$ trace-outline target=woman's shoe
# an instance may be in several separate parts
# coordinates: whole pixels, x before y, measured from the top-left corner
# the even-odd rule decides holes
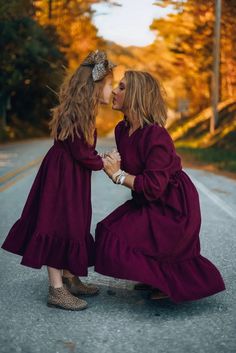
[[[153,287],[149,285],[144,283],[138,283],[134,285],[134,290],[149,290]]]
[[[168,295],[158,289],[153,289],[151,293],[150,298],[152,300],[158,300],[165,299],[169,298]]]
[[[47,305],[50,307],[60,308],[60,309],[76,311],[82,310],[87,308],[87,302],[74,296],[70,293],[66,287],[55,288],[49,285],[49,289]]]
[[[99,288],[95,286],[86,284],[84,284],[78,277],[74,276],[72,277],[62,277],[62,280],[67,289],[71,292],[70,293],[76,296],[78,295],[91,296],[97,295],[99,292]]]

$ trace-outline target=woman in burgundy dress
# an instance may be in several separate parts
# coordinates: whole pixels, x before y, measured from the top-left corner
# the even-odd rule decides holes
[[[21,264],[38,269],[47,264],[50,285],[47,305],[70,310],[80,310],[87,307],[87,302],[75,296],[83,294],[90,295],[98,293],[98,287],[85,285],[77,276],[86,276],[88,266],[94,265],[94,241],[90,233],[91,211],[91,171],[102,170],[106,162],[97,153],[95,149],[96,140],[95,121],[96,114],[99,103],[108,104],[112,89],[112,69],[114,65],[108,61],[105,52],[91,52],[88,56],[73,74],[62,86],[59,97],[59,105],[53,109],[53,117],[50,123],[52,137],[54,137],[54,144],[46,155],[37,174],[21,216],[11,229],[2,247],[7,251],[23,256]]]
[[[194,300],[212,295],[225,289],[224,282],[217,268],[207,259],[200,255],[199,233],[201,224],[201,219],[198,194],[195,187],[189,177],[182,169],[180,157],[176,153],[172,140],[164,127],[167,115],[166,108],[159,83],[148,73],[136,71],[127,71],[118,86],[113,92],[113,109],[122,111],[126,118],[115,127],[115,136],[118,150],[121,157],[121,164],[113,156],[107,157],[108,163],[105,170],[109,177],[117,184],[122,184],[132,190],[132,199],[124,203],[96,226],[96,253],[95,270],[101,274],[118,278],[137,281],[150,286],[152,290],[151,299],[157,299],[168,297],[175,302]]]

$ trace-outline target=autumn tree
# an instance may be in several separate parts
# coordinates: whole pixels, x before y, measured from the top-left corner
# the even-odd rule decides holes
[[[36,10],[36,14],[35,16],[38,22],[43,26],[54,26],[62,41],[61,49],[66,55],[68,62],[70,68],[75,68],[84,56],[85,57],[89,51],[100,48],[104,45],[104,40],[98,36],[98,31],[92,21],[94,13],[92,9],[92,4],[101,2],[101,0],[90,0],[86,1],[80,0],[33,0]],[[117,3],[110,0],[105,0],[115,6]]]
[[[227,0],[223,1],[222,12],[221,40],[221,48],[222,46],[221,55],[221,99],[226,100],[227,98],[231,98],[236,97],[236,0]]]
[[[171,0],[163,0],[156,3],[159,6],[173,6],[174,12],[165,18],[155,20],[150,28],[157,32],[157,40],[163,40],[170,53],[166,60],[173,65],[173,73],[180,77],[182,82],[182,88],[176,92],[176,102],[184,98],[189,100],[190,104],[190,113],[196,113],[210,105],[211,91],[211,85],[213,62],[213,39],[214,35],[213,31],[214,25],[214,1],[192,0],[183,1]],[[221,86],[220,99],[224,100],[235,95],[235,38],[236,18],[235,14],[236,8],[236,0],[227,1],[223,0],[222,17],[221,42]]]

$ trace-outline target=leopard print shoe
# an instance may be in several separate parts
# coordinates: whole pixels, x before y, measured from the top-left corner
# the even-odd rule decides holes
[[[83,283],[78,277],[74,276],[72,277],[62,277],[62,280],[67,289],[71,292],[70,293],[76,296],[78,295],[91,296],[97,295],[99,292],[99,288],[95,286]]]
[[[64,286],[60,288],[55,288],[49,285],[49,289],[47,305],[50,307],[58,308],[66,310],[79,311],[87,308],[87,302],[72,295],[65,286]]]

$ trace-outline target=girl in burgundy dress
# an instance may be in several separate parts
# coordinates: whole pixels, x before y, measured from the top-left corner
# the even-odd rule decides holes
[[[11,229],[2,247],[7,251],[23,256],[21,264],[34,268],[40,269],[43,265],[47,265],[50,287],[49,285],[48,305],[70,310],[80,310],[87,307],[86,301],[78,298],[79,294],[93,295],[98,293],[98,288],[83,284],[77,276],[86,276],[88,266],[94,265],[94,242],[90,233],[91,211],[91,171],[102,170],[106,162],[98,154],[95,149],[96,140],[95,119],[99,103],[108,104],[112,89],[112,69],[114,65],[108,61],[105,53],[96,51],[90,54],[67,81],[62,85],[59,97],[59,105],[53,109],[53,117],[50,123],[51,134],[54,139],[54,144],[48,152],[41,165],[30,192],[21,216]]]
[[[106,158],[109,162],[105,168],[106,173],[117,184],[121,184],[131,189],[132,199],[124,203],[96,226],[96,251],[95,270],[104,275],[141,282],[152,290],[151,299],[157,299],[168,297],[175,302],[198,299],[212,295],[225,289],[224,282],[217,268],[208,260],[200,255],[200,248],[199,235],[201,219],[198,194],[194,185],[186,173],[182,170],[181,161],[175,150],[172,140],[164,127],[167,117],[166,108],[162,95],[159,83],[148,73],[129,70],[114,91],[113,108],[124,113],[125,119],[118,124],[115,129],[115,135],[118,151],[121,156],[121,164],[112,155]]]

